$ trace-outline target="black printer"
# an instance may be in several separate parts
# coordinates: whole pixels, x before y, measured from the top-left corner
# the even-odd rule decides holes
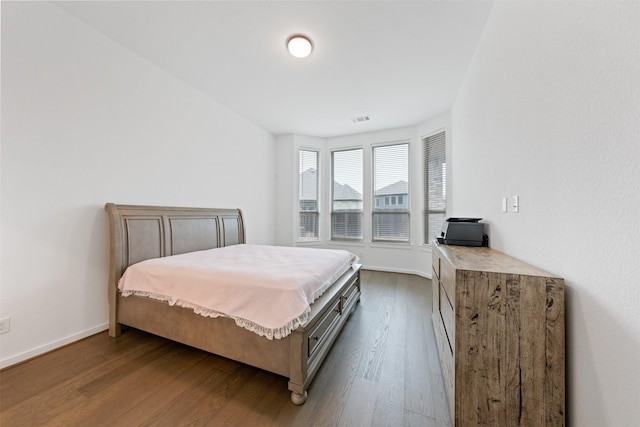
[[[450,245],[473,246],[487,246],[486,236],[484,232],[484,224],[479,222],[483,218],[448,218],[443,225],[441,236],[437,238],[438,242]]]

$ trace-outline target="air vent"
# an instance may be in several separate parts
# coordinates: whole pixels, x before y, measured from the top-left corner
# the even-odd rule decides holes
[[[370,120],[370,118],[368,115],[364,115],[362,116],[352,117],[351,120],[354,123],[358,123],[365,122]]]

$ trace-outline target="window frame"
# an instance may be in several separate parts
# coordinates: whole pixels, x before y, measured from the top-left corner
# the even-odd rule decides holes
[[[319,241],[321,238],[321,220],[320,199],[321,182],[320,159],[321,150],[301,147],[298,150],[298,205],[297,203],[298,216],[297,241]],[[309,210],[302,209],[302,201],[308,199],[303,199],[303,191],[302,176],[304,172],[302,170],[302,158],[303,152],[311,153],[315,153],[315,168],[316,172],[315,187],[315,204],[316,208]],[[315,235],[311,236],[303,236],[303,215],[307,216],[312,213],[315,218]]]
[[[423,188],[424,194],[423,217],[423,244],[430,246],[437,233],[441,230],[434,230],[436,234],[430,231],[429,225],[431,217],[437,215],[441,216],[439,223],[443,224],[446,219],[448,194],[447,189],[447,133],[446,129],[441,129],[437,131],[424,136],[421,139],[423,154]],[[434,208],[430,207],[430,202],[433,198],[429,198],[430,188],[430,164],[431,158],[429,154],[429,143],[434,144],[440,144],[442,148],[439,153],[444,160],[441,164],[438,174],[441,178],[439,185],[443,194],[441,202],[444,206],[441,208]]]
[[[371,239],[372,243],[411,244],[411,207],[410,203],[411,175],[411,140],[394,141],[379,143],[371,145],[371,174],[370,185],[372,190],[371,195]],[[406,197],[406,208],[398,208],[398,194],[391,194],[387,195],[383,194],[377,196],[375,188],[376,184],[376,150],[387,147],[402,146],[406,146],[406,174],[407,192],[400,195]],[[377,218],[390,215],[399,215],[397,214],[406,215],[406,235],[397,238],[393,238],[381,236],[376,231],[376,222]],[[384,202],[377,206],[376,201],[378,197],[384,198]]]
[[[352,151],[360,151],[360,188],[364,190],[364,147],[350,147],[348,148],[338,148],[330,150],[330,192],[329,196],[330,202],[330,230],[329,241],[336,242],[364,242],[364,191],[360,192],[360,199],[337,199],[349,202],[354,202],[360,205],[359,209],[347,209],[335,211],[336,203],[335,195],[336,187],[335,171],[336,173],[335,160],[336,153],[342,153]],[[343,227],[345,232],[340,235],[336,234],[337,218],[341,214],[346,214]],[[359,224],[359,235],[352,237],[346,236],[350,233],[349,224],[350,220]],[[359,192],[350,186],[355,192]],[[349,216],[348,214],[358,214]]]

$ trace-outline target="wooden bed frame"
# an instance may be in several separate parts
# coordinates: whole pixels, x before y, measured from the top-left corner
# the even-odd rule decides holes
[[[118,281],[128,266],[139,261],[194,251],[245,243],[245,233],[242,214],[239,209],[217,209],[119,205],[108,203],[104,206],[110,217],[110,263],[108,287],[109,313],[109,334],[114,337],[121,334],[121,324],[148,332],[287,377],[292,402],[300,406],[308,398],[306,390],[360,298],[360,265],[356,264],[333,284],[311,307],[311,312],[308,323],[283,339],[270,340],[240,327],[230,318],[209,318],[196,314],[191,310],[150,299],[134,296],[122,297],[117,288]]]

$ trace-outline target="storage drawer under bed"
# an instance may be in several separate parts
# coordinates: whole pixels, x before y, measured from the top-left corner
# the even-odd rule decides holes
[[[333,329],[343,315],[348,315],[358,299],[360,294],[359,280],[355,277],[352,282],[343,289],[339,297],[332,303],[330,308],[325,313],[321,319],[312,327],[308,336],[308,356],[312,356],[330,334]]]
[[[332,330],[333,326],[341,315],[340,308],[341,299],[337,299],[333,304],[326,314],[311,330],[308,337],[308,355],[311,356],[319,345],[329,333]]]
[[[340,310],[341,314],[343,314],[352,308],[356,301],[359,296],[359,282],[354,280],[343,293],[340,298]]]

